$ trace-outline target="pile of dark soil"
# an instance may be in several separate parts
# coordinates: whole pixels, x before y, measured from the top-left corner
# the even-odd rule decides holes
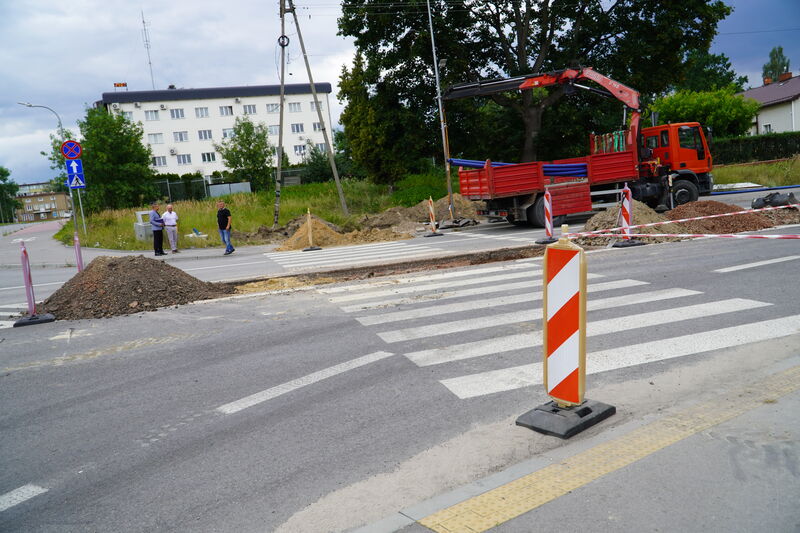
[[[201,281],[179,269],[164,262],[141,256],[115,258],[104,256],[96,258],[81,272],[77,274],[46,300],[42,304],[43,311],[53,314],[56,318],[69,320],[110,317],[152,310],[162,307],[188,303],[193,301],[219,297],[233,292],[233,288]]]
[[[585,225],[585,232],[620,227],[619,206],[608,209],[597,214],[587,221]],[[668,221],[666,217],[660,215],[643,203],[633,200],[632,225],[645,224]],[[642,228],[635,228],[631,232],[636,234],[657,233],[686,233],[685,228],[679,224],[665,223],[657,226]],[[588,247],[595,247],[608,245],[613,239],[619,241],[620,237],[582,237],[574,240],[578,245]],[[648,237],[641,240],[649,243],[668,242],[681,239],[661,237]]]
[[[689,233],[726,234],[760,230],[769,228],[774,225],[770,219],[759,214],[751,213],[738,215],[685,222],[680,223]],[[737,206],[714,201],[697,201],[682,205],[665,213],[670,220],[676,220],[695,217],[737,212],[744,210]]]

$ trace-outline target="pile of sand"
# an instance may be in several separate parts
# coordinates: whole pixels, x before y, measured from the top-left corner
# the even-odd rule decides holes
[[[367,228],[392,229],[402,233],[420,233],[428,230],[424,225],[430,221],[428,200],[425,200],[410,208],[394,207],[376,215],[366,215],[359,221],[362,227]],[[453,193],[454,216],[459,219],[475,219],[479,218],[477,211],[485,208],[484,202],[476,202],[465,199],[458,193]],[[435,217],[437,221],[449,220],[450,216],[448,196],[433,201]]]
[[[322,248],[356,244],[389,241],[407,239],[413,236],[408,233],[400,233],[394,230],[373,228],[345,233],[336,230],[328,223],[312,215],[310,227],[307,220],[294,231],[276,251],[301,250],[308,247],[312,244]],[[309,237],[309,227],[311,231],[311,241]]]
[[[685,228],[687,233],[724,234],[755,231],[772,227],[774,223],[768,218],[758,213],[750,213],[731,216],[684,222],[679,224]],[[688,203],[677,207],[665,214],[670,220],[674,220],[742,211],[741,207],[716,201],[699,201]]]
[[[232,292],[232,288],[201,281],[183,271],[164,262],[139,255],[115,258],[103,256],[94,259],[84,270],[73,277],[57,291],[42,303],[43,311],[53,314],[56,318],[70,320],[108,317],[152,310],[162,307],[187,303],[193,301],[219,297]]]
[[[615,206],[595,215],[585,223],[585,232],[620,227],[619,206]],[[643,203],[633,200],[633,212],[631,224],[635,225],[669,221],[667,217],[660,215]],[[678,224],[666,223],[657,226],[642,228],[635,228],[631,233],[686,233],[685,228]],[[580,245],[589,247],[606,246],[614,239],[619,241],[619,237],[582,237],[573,241]],[[675,241],[681,239],[660,237],[642,238],[646,243]]]

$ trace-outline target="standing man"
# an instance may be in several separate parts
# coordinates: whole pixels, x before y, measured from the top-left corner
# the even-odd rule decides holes
[[[172,253],[179,253],[179,250],[177,249],[178,237],[177,223],[179,218],[176,212],[173,211],[173,205],[169,203],[166,207],[166,212],[161,216],[164,223]]]
[[[163,234],[164,222],[158,211],[159,203],[154,201],[151,205],[151,210],[149,214],[149,219],[153,233],[154,241],[154,248],[155,256],[162,256],[167,255],[163,250]]]
[[[232,216],[229,210],[225,207],[225,203],[222,201],[218,201],[217,204],[218,210],[217,215],[219,232],[222,242],[226,245],[226,249],[223,255],[228,255],[235,251],[235,250],[231,243],[230,237]]]

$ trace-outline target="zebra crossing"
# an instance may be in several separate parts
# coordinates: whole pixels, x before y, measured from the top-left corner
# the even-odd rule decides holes
[[[542,362],[513,364],[541,357],[541,257],[497,265],[318,289],[326,298],[364,326],[372,329],[387,345],[387,350],[401,354],[417,366],[443,369],[437,380],[458,398],[465,399],[542,384]],[[587,354],[587,373],[591,374],[647,363],[691,355],[800,333],[800,315],[747,322],[751,312],[772,307],[773,303],[743,298],[728,297],[711,299],[702,291],[678,287],[653,289],[648,282],[632,279],[615,279],[590,273],[587,288],[587,338],[600,340],[598,349]],[[665,324],[685,325],[684,334],[673,338],[640,342],[642,334],[656,332]],[[709,319],[713,325],[724,321],[726,326],[693,332],[699,319]],[[615,347],[613,340],[625,332],[631,332],[635,343]],[[745,322],[734,327],[728,323]]]
[[[418,243],[418,238],[411,241],[397,241],[342,247],[327,248],[320,250],[305,252],[300,251],[280,252],[269,252],[262,254],[267,258],[285,268],[296,268],[329,267],[376,264],[391,259],[414,259],[441,253],[440,249]]]
[[[543,230],[519,230],[510,235],[500,235],[474,231],[472,232],[454,232],[450,234],[464,240],[478,240],[503,241],[529,244],[542,237],[544,234]]]

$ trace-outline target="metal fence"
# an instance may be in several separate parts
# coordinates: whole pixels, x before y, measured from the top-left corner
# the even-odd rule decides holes
[[[183,200],[198,199],[203,199],[209,195],[208,186],[204,179],[195,179],[190,181],[178,180],[173,181],[165,180],[154,182],[159,189],[159,196],[166,198],[171,202]]]

